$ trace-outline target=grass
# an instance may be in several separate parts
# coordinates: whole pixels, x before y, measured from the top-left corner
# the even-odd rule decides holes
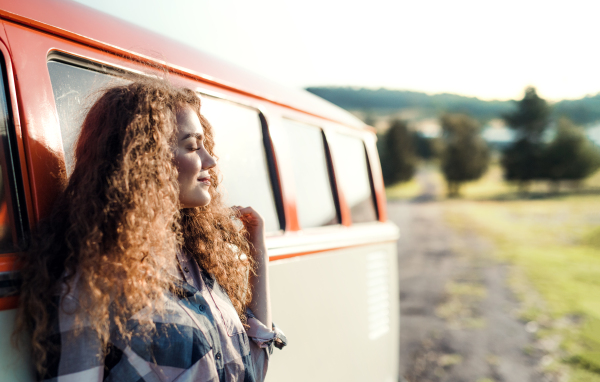
[[[516,192],[517,188],[509,183],[503,182],[502,176],[503,176],[501,167],[498,165],[492,165],[484,176],[479,181],[465,183],[461,188],[461,193],[464,198],[477,200],[480,199],[488,199],[497,198],[503,195],[511,194]]]
[[[503,181],[501,167],[494,163],[480,180],[464,184],[461,190],[462,198],[455,200],[445,200],[446,186],[440,171],[429,163],[419,173],[419,177],[435,184],[437,199],[442,200],[446,218],[452,227],[461,230],[472,230],[493,240],[497,259],[513,264],[508,283],[522,302],[521,318],[536,329],[536,349],[522,349],[544,353],[541,363],[547,372],[560,376],[569,375],[569,382],[600,382],[600,170],[579,184],[562,184],[560,193],[554,193],[546,182],[532,182],[529,195],[520,193],[516,186]],[[459,290],[454,299],[439,307],[441,315],[455,318],[457,324],[469,326],[469,319],[477,319],[463,310],[464,300],[481,298],[477,286],[451,285]],[[413,199],[423,191],[419,181],[414,179],[385,189],[388,199]]]
[[[413,179],[407,182],[400,182],[386,188],[386,198],[389,200],[403,200],[412,199],[418,196],[421,192],[421,186],[417,180],[413,176]]]
[[[542,188],[543,184],[534,184],[533,190],[539,198],[529,199],[518,194],[515,188],[502,182],[501,173],[496,165],[480,181],[465,185],[463,191],[464,199],[444,202],[444,208],[448,221],[455,229],[470,230],[493,239],[498,259],[515,265],[508,281],[523,303],[522,320],[531,321],[541,328],[537,331],[538,343],[546,346],[543,362],[546,371],[559,373],[566,368],[570,370],[570,381],[600,381],[600,195],[590,192],[600,187],[600,172],[590,178],[575,191],[569,190],[562,194],[551,194]]]
[[[503,181],[503,171],[501,167],[498,163],[493,163],[483,177],[476,181],[464,183],[461,189],[461,195],[463,199],[476,200],[510,200],[528,198],[546,198],[556,196],[547,181],[535,181],[531,182],[528,196],[521,194],[516,184]],[[578,183],[572,182],[562,182],[558,195],[565,194],[600,193],[600,170],[594,174],[582,182]]]
[[[487,292],[484,286],[476,282],[451,282],[446,286],[447,300],[436,309],[436,315],[446,320],[451,328],[455,329],[464,328],[481,328],[485,326],[485,321],[478,312],[473,309],[476,303],[484,299]]]
[[[589,177],[584,181],[584,186],[588,188],[595,189],[600,189],[600,171],[597,171],[596,173]]]

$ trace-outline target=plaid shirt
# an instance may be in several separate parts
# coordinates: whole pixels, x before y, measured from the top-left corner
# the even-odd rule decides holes
[[[196,381],[230,381],[259,382],[264,380],[270,354],[274,345],[280,348],[286,344],[285,336],[276,328],[272,331],[267,328],[249,312],[248,324],[250,329],[245,330],[228,296],[213,279],[199,268],[196,261],[183,253],[178,253],[180,269],[176,286],[178,293],[164,293],[166,313],[153,317],[157,329],[149,334],[136,336],[136,314],[127,323],[133,334],[131,341],[125,341],[115,334],[111,334],[107,355],[102,359],[98,356],[101,346],[95,333],[84,324],[82,329],[75,331],[73,312],[79,302],[72,294],[56,297],[62,304],[58,310],[50,313],[57,318],[54,333],[49,340],[56,345],[56,351],[49,351],[47,364],[48,372],[40,379],[56,382],[116,381],[121,382]]]

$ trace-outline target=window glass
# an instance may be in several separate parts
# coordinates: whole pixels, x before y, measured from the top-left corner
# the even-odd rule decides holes
[[[0,54],[0,82],[1,86],[0,93],[0,253],[12,252],[16,250],[19,243],[23,237],[25,226],[25,212],[24,207],[17,191],[20,189],[21,179],[13,127],[14,125],[11,116],[8,103],[6,81],[6,71],[4,65],[3,57]]]
[[[373,197],[366,154],[364,144],[361,139],[341,134],[331,134],[333,148],[334,162],[336,165],[336,179],[342,190],[345,198],[351,210],[351,215],[353,223],[377,221],[377,215]]]
[[[222,190],[227,205],[251,206],[260,213],[265,221],[265,229],[272,232],[280,229],[273,191],[271,184],[263,140],[262,126],[258,112],[254,109],[248,108],[229,102],[209,97],[203,97],[201,112],[206,117],[213,127],[215,139],[215,153],[218,157],[218,167],[223,177]]]
[[[316,127],[284,119],[284,129],[287,135],[293,168],[296,198],[296,204],[299,223],[302,228],[316,227],[334,224],[338,224],[337,212],[335,206],[328,169],[328,163],[326,155],[322,130]]]
[[[264,217],[267,231],[277,231],[280,227],[275,206],[264,149],[261,123],[257,111],[230,103],[206,97],[203,101],[202,112],[215,128],[216,152],[219,158],[218,164],[223,176],[223,186],[227,204],[232,205],[252,206]],[[84,117],[102,89],[108,87],[129,82],[123,78],[61,62],[49,61],[48,66],[58,114],[63,144],[67,174],[71,174],[74,164],[74,150]]]
[[[91,106],[98,96],[100,89],[128,82],[122,78],[65,63],[50,60],[48,67],[59,120],[64,150],[66,171],[69,176],[72,172],[74,163],[74,150],[84,117]]]

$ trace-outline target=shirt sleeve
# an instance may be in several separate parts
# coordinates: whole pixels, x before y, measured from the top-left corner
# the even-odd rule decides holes
[[[39,379],[49,382],[101,382],[106,378],[123,382],[155,381],[160,379],[149,363],[138,354],[129,346],[118,345],[109,340],[106,348],[104,348],[98,335],[90,326],[84,315],[76,316],[79,306],[78,300],[70,294],[56,298],[55,310],[51,313],[54,320],[54,328],[53,333],[49,338],[48,356],[46,363],[46,373]],[[207,363],[205,356],[202,363],[198,362],[201,366]]]
[[[54,310],[51,314],[54,328],[48,339],[49,343],[46,364],[46,372],[40,379],[47,381],[60,382],[97,382],[102,381],[104,374],[104,362],[101,343],[96,333],[84,322],[78,323],[75,319],[75,314],[68,314],[76,311],[78,307],[77,300],[70,296],[58,297],[55,298]]]
[[[287,340],[282,331],[273,324],[272,329],[267,328],[263,323],[256,318],[251,310],[247,308],[247,334],[250,339],[250,347],[251,355],[257,377],[260,381],[264,380],[267,370],[269,358],[273,351],[274,346],[280,349],[287,345]]]

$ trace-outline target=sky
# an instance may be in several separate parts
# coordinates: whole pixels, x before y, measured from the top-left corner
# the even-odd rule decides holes
[[[421,91],[432,94],[446,92],[488,99],[520,99],[526,86],[535,86],[541,96],[549,100],[574,99],[600,92],[600,50],[598,46],[600,1],[510,0],[495,1],[427,0],[396,1],[392,0],[169,0],[76,0],[76,1],[178,40],[288,86],[299,88],[310,86],[350,86]]]

